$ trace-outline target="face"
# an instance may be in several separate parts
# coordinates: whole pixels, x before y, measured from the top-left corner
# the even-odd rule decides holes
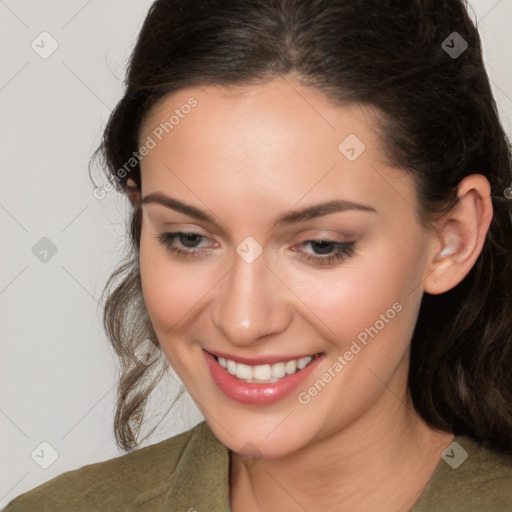
[[[316,91],[280,78],[263,85],[231,88],[214,87],[186,88],[165,98],[152,109],[141,128],[139,142],[151,148],[141,161],[143,210],[140,263],[144,300],[163,351],[217,437],[231,450],[275,457],[293,453],[344,429],[390,419],[399,406],[406,387],[410,341],[423,292],[422,283],[427,268],[429,236],[417,221],[415,187],[408,174],[385,164],[375,126],[375,112],[360,106],[336,107]]]

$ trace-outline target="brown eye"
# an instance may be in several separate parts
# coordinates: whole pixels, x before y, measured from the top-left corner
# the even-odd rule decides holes
[[[161,233],[156,237],[163,246],[170,252],[179,256],[190,257],[198,257],[210,252],[210,248],[198,247],[198,245],[204,240],[209,240],[204,236],[195,232],[170,232],[166,233]]]
[[[337,242],[329,240],[306,240],[299,245],[304,246],[310,244],[314,251],[314,254],[301,251],[297,251],[300,258],[310,262],[316,263],[320,265],[325,265],[334,264],[348,258],[356,252],[355,242]]]

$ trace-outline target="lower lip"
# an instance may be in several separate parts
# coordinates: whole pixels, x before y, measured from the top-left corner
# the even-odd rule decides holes
[[[248,383],[240,380],[227,372],[217,361],[214,356],[203,350],[212,378],[222,392],[228,397],[240,403],[246,404],[261,405],[270,404],[278,401],[293,392],[313,371],[318,365],[323,358],[323,355],[317,356],[303,369],[293,374],[287,376],[275,382],[266,384]]]

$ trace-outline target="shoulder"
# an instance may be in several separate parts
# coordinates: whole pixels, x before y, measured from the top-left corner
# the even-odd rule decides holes
[[[411,512],[430,512],[442,510],[446,512],[510,512],[512,508],[512,456],[484,447],[468,436],[457,436],[452,444],[446,449],[440,462],[427,487]]]
[[[70,512],[108,511],[169,510],[169,504],[182,493],[190,474],[196,472],[195,476],[208,481],[218,466],[225,467],[227,475],[228,451],[214,436],[207,424],[203,421],[191,429],[176,436],[156,444],[135,450],[119,457],[85,466],[76,470],[66,472],[39,486],[17,497],[8,504],[4,512],[52,511],[63,510]],[[187,510],[194,504],[190,504],[183,510]],[[191,496],[181,496],[186,500]]]

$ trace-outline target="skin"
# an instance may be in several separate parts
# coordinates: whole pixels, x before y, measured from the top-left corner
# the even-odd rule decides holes
[[[337,107],[319,93],[283,76],[263,85],[225,88],[211,86],[182,89],[157,104],[142,124],[139,140],[143,143],[156,127],[193,96],[199,103],[141,162],[142,192],[130,195],[133,205],[141,207],[141,199],[157,191],[196,207],[215,217],[213,225],[155,203],[142,204],[143,214],[140,255],[140,269],[146,306],[164,353],[219,440],[231,450],[230,498],[233,511],[259,511],[338,510],[341,502],[346,510],[405,511],[412,507],[427,484],[454,434],[431,430],[414,411],[407,384],[410,342],[423,293],[443,293],[458,284],[470,270],[481,250],[492,215],[489,182],[477,173],[461,181],[457,206],[428,230],[418,223],[415,185],[408,173],[385,164],[373,110],[363,106]],[[243,405],[226,397],[214,384],[202,354],[202,348],[252,358],[264,355],[326,354],[324,360],[296,392],[269,406]],[[307,405],[299,402],[296,393],[308,390],[366,328],[373,325],[397,300],[403,308]],[[274,227],[275,220],[284,213],[332,199],[344,199],[373,207],[377,213],[352,210],[330,214],[287,226]],[[196,258],[175,256],[156,239],[160,233],[192,230],[207,238],[192,242],[208,251]],[[306,261],[296,254],[325,257],[318,247],[304,242],[313,238],[355,243],[356,253],[328,266]],[[350,133],[365,143],[366,150],[352,163],[337,148]],[[264,251],[253,263],[247,263],[235,250],[247,236],[253,237]],[[449,240],[457,242],[450,256],[438,257]],[[172,244],[184,250],[195,250],[178,238]]]

